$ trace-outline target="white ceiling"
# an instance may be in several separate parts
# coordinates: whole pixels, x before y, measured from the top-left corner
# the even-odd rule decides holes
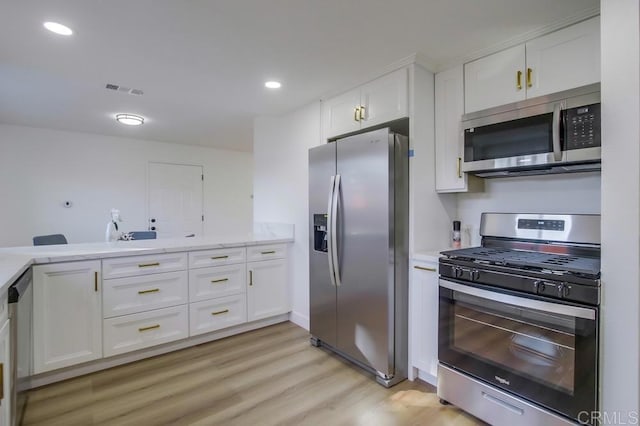
[[[252,146],[252,125],[254,116],[286,112],[360,80],[417,51],[426,55],[435,68],[468,58],[491,47],[598,9],[598,0],[204,0],[0,0],[0,122],[6,123],[250,151]],[[145,125],[133,128],[117,124],[112,116],[119,112],[137,113],[147,118]],[[63,22],[76,32],[72,37],[60,37],[43,29],[43,21]],[[144,90],[144,96],[138,97],[105,90],[106,82]],[[272,92],[262,86],[266,79],[281,79],[283,88]]]

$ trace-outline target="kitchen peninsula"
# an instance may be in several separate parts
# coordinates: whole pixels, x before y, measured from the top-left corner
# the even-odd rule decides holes
[[[250,236],[167,239],[6,248],[0,249],[0,300],[6,310],[8,287],[30,267],[33,272],[32,344],[33,354],[31,386],[38,386],[217,339],[288,320],[290,305],[287,259],[288,243],[294,242],[293,225],[278,225],[274,227],[262,227]]]

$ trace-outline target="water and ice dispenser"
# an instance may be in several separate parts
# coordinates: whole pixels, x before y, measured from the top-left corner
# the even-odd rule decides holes
[[[327,252],[327,214],[314,214],[313,217],[314,251]]]

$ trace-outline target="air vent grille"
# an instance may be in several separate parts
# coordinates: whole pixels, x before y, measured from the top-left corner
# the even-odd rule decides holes
[[[131,88],[110,83],[107,83],[105,86],[106,89],[115,91],[125,93],[132,95],[140,96],[144,94],[144,92],[140,89]]]

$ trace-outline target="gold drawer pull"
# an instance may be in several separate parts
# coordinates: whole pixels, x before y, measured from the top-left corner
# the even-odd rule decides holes
[[[211,257],[212,260],[223,259],[225,259],[229,257],[228,255],[223,255],[219,256],[215,256]]]
[[[142,332],[154,329],[156,329],[160,328],[160,325],[158,324],[155,325],[146,327],[138,328],[139,332]]]
[[[146,294],[158,292],[161,290],[159,288],[155,288],[153,289],[138,291],[138,294]]]
[[[211,283],[216,283],[225,282],[229,280],[228,278],[223,278],[221,279],[211,280]]]
[[[264,255],[267,254],[275,254],[276,252],[275,250],[272,250],[268,251],[263,251],[260,253]]]
[[[436,268],[423,267],[419,266],[414,266],[415,269],[427,271],[432,272],[437,272]]]
[[[225,310],[214,312],[211,313],[211,315],[219,315],[224,314],[229,312],[229,309],[225,309]]]
[[[147,267],[160,266],[160,264],[159,262],[155,262],[153,263],[143,264],[139,264],[138,267],[142,268]]]

